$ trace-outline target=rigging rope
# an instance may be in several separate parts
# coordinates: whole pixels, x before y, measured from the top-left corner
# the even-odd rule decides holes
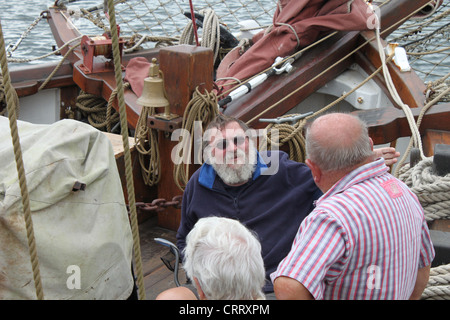
[[[128,137],[128,126],[125,102],[124,99],[124,91],[122,77],[119,43],[115,15],[114,0],[108,0],[108,8],[112,39],[113,56],[118,99],[122,138],[123,142],[127,191],[128,195],[128,201],[130,209],[130,216],[133,239],[134,247],[134,258],[136,266],[137,282],[139,297],[143,301],[145,298],[145,290],[143,278],[142,261],[140,246],[139,231],[138,226],[133,179],[131,156]]]
[[[261,144],[264,148],[272,143],[271,136],[271,130],[275,129],[279,130],[279,148],[287,142],[289,143],[290,159],[295,161],[304,162],[305,156],[305,150],[303,133],[303,129],[308,120],[327,111],[346,98],[365,84],[382,71],[383,67],[382,65],[378,69],[356,86],[335,100],[313,114],[305,117],[292,126],[285,123],[281,124],[272,124],[266,127],[266,136],[267,142]],[[386,63],[392,60],[394,56],[393,53],[386,58]],[[295,114],[290,114],[282,117],[282,118],[297,115]],[[294,141],[290,140],[294,139]]]
[[[0,56],[2,73],[5,87],[6,90],[8,114],[13,145],[16,165],[18,173],[19,182],[22,198],[22,203],[26,227],[29,251],[35,288],[37,297],[39,300],[43,300],[44,296],[40,273],[39,262],[37,252],[32,219],[26,178],[21,149],[20,140],[18,132],[16,110],[15,105],[16,101],[13,95],[6,56],[5,46],[2,28],[0,23]]]

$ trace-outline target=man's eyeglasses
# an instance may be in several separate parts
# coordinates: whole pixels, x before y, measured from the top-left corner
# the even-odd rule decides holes
[[[234,138],[230,139],[222,139],[217,142],[215,146],[216,146],[216,148],[220,150],[224,150],[227,148],[228,144],[232,142],[235,146],[239,146],[243,144],[245,142],[246,138],[246,136],[235,136]]]

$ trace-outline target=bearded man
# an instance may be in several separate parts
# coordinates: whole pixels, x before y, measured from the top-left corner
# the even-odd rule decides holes
[[[262,248],[262,255],[266,271],[266,283],[263,289],[268,299],[274,298],[272,282],[270,280],[270,275],[289,251],[301,222],[314,208],[314,202],[323,194],[314,182],[310,169],[305,164],[290,160],[285,152],[279,151],[258,152],[249,129],[245,123],[237,119],[220,115],[207,127],[204,139],[204,150],[205,162],[190,178],[183,195],[180,226],[177,233],[177,245],[182,253],[186,245],[186,237],[199,219],[210,216],[217,216],[236,219],[257,234]],[[378,149],[377,154],[384,156],[387,163],[393,163],[399,155],[393,148]],[[270,166],[265,162],[270,159]]]

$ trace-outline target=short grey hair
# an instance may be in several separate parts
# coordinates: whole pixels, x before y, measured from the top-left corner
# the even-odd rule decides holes
[[[212,300],[238,300],[265,299],[262,291],[265,281],[265,273],[264,264],[261,253],[261,246],[255,234],[237,220],[220,217],[207,217],[199,220],[187,236],[183,265],[187,275],[191,279],[197,279],[207,299]]]
[[[311,159],[316,164],[325,172],[336,171],[347,169],[352,167],[360,163],[373,155],[370,138],[368,134],[368,129],[366,123],[356,116],[349,114],[348,115],[356,119],[360,127],[360,134],[356,136],[351,146],[347,147],[337,144],[327,144],[325,145],[311,134],[311,125],[306,128],[306,150],[307,158]],[[336,131],[336,139],[339,139],[339,133]]]
[[[230,123],[234,123],[234,122],[238,123],[244,132],[248,132],[249,128],[250,129],[248,125],[240,119],[231,117],[221,114],[219,114],[215,119],[208,124],[205,130],[205,134],[206,134],[203,140],[202,147],[203,151],[204,150],[208,147],[211,137],[207,134],[210,133],[212,129],[216,129],[220,131],[221,131]]]

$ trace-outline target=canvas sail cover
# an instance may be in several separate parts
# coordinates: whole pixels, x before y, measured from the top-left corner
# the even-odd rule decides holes
[[[373,19],[373,12],[363,0],[279,0],[277,8],[274,14],[272,27],[257,34],[252,38],[253,45],[241,55],[239,46],[234,49],[225,56],[217,70],[217,84],[225,90],[230,88],[225,86],[232,80],[218,80],[222,78],[231,77],[244,80],[264,70],[272,65],[277,57],[285,58],[303,47],[307,46],[319,39],[322,33],[335,30],[342,31],[352,31],[367,30],[368,20]]]
[[[133,280],[131,272],[132,236],[119,175],[110,141],[104,134],[90,126],[74,120],[63,120],[51,125],[37,125],[19,121],[19,132],[28,189],[44,295],[44,299],[125,299],[130,296],[133,286]],[[0,118],[0,299],[36,299],[20,190],[8,120],[5,116]],[[75,182],[85,183],[85,190],[72,191]]]

